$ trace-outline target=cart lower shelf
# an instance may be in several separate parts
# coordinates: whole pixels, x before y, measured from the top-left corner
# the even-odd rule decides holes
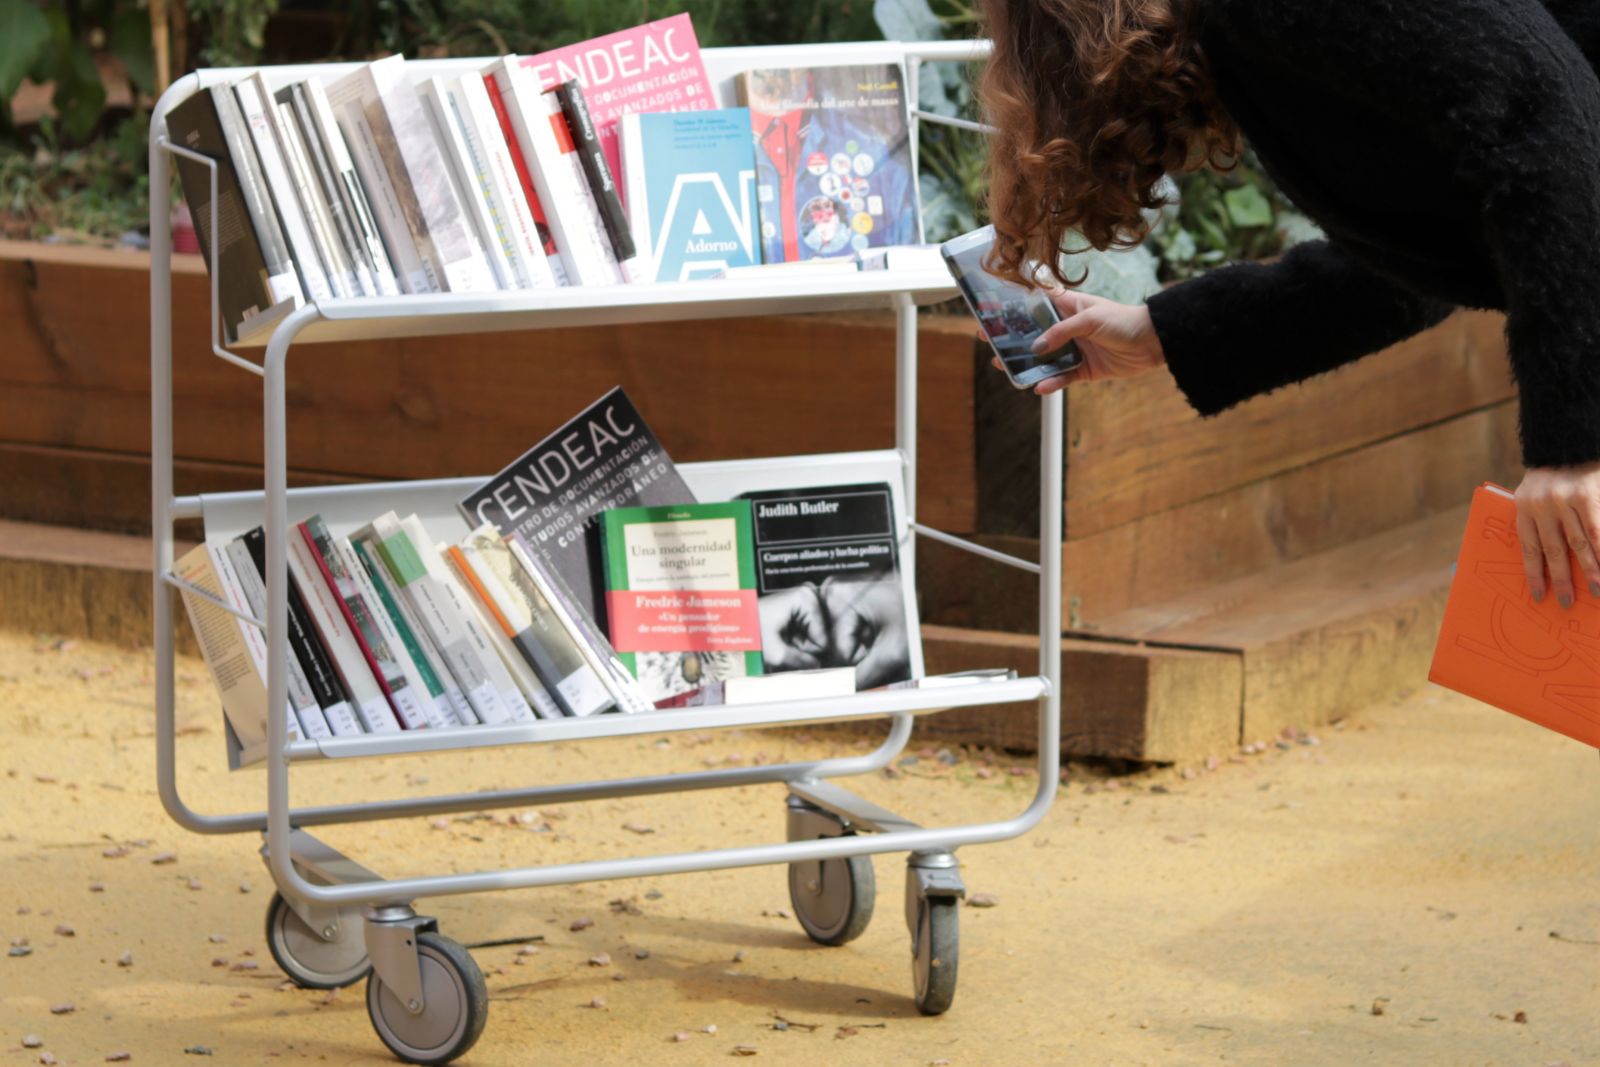
[[[498,725],[481,725],[290,742],[286,751],[291,761],[389,756],[518,744],[547,743],[713,729],[807,724],[881,717],[903,713],[925,714],[957,707],[1032,702],[1047,694],[1050,684],[1041,676],[933,688],[873,691],[843,697],[692,708]]]

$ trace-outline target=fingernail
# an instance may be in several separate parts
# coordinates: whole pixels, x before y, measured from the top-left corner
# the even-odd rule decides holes
[[[1573,598],[1572,594],[1563,592],[1558,594],[1558,602],[1563,609],[1570,609],[1573,603]]]
[[[1600,581],[1591,581],[1589,584],[1589,590],[1594,597],[1600,598]]]
[[[1044,338],[1041,336],[1030,345],[1030,350],[1037,355],[1043,353],[1046,349]]]
[[[1545,596],[1545,590],[1541,587],[1535,587],[1531,589],[1532,597],[1535,603],[1542,603]]]

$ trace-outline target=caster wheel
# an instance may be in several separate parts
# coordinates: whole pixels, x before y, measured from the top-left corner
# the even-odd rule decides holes
[[[266,915],[266,941],[273,959],[297,986],[310,989],[331,989],[350,986],[365,976],[371,970],[364,938],[363,921],[356,913],[343,914],[333,940],[327,940],[309,926],[278,892],[273,893]]]
[[[481,970],[463,945],[436,933],[426,932],[416,935],[425,1005],[421,1012],[413,1015],[375,972],[367,979],[367,1009],[373,1026],[382,1042],[402,1061],[415,1064],[434,1065],[449,1063],[469,1050],[482,1033],[488,1014],[487,990]]]
[[[913,945],[913,971],[916,1007],[925,1015],[943,1014],[951,1005],[956,991],[959,951],[959,899],[936,897],[920,899],[917,906],[917,917]]]
[[[876,895],[875,875],[870,856],[851,857],[793,863],[788,868],[789,894],[797,918],[808,936],[819,944],[835,946],[844,944],[860,936],[866,929],[872,918]]]

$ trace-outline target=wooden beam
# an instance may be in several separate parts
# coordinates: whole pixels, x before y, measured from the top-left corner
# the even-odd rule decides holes
[[[1459,507],[1484,480],[1515,486],[1521,475],[1515,401],[1507,402],[1178,506],[1087,537],[1070,540],[1065,550],[1063,598],[1070,630],[1101,632],[1109,618],[1141,605],[1152,604],[1320,553]],[[1028,631],[1036,628],[1036,582],[1025,574],[967,560],[940,546],[926,544],[918,561],[926,616],[931,621],[978,628]],[[981,543],[1031,560],[1038,557],[1036,538],[980,536]]]
[[[148,456],[0,442],[0,484],[7,488],[0,496],[0,519],[148,536],[151,528],[150,462]],[[177,460],[174,472],[174,492],[179,495],[260,489],[263,481],[260,466],[189,460]],[[289,472],[290,487],[338,484],[355,480],[350,476],[293,470]],[[198,537],[198,527],[184,531]]]
[[[288,395],[290,465],[298,469],[374,479],[488,475],[616,383],[626,387],[676,460],[685,461],[893,447],[894,317],[883,315],[800,316],[433,338],[316,347],[290,357]],[[0,320],[13,325],[0,371],[0,434],[16,444],[128,454],[149,452],[148,258],[136,252],[0,245]],[[208,340],[209,288],[204,272],[174,276],[176,454],[193,461],[247,465],[261,462],[260,381],[211,357]],[[920,510],[925,520],[961,531],[975,526],[971,322],[965,318],[929,315],[919,320],[921,361]]]
[[[1213,419],[1197,419],[1167,374],[1158,373],[1124,381],[1096,383],[1068,391],[1066,530],[1076,539],[1322,459],[1503,401],[1514,395],[1506,360],[1501,314],[1462,311],[1416,337],[1340,370],[1250,401]]]

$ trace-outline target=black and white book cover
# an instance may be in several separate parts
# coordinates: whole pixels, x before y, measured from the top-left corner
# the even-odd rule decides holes
[[[504,536],[515,537],[530,554],[543,558],[566,583],[579,606],[604,627],[604,567],[600,557],[598,515],[609,508],[695,503],[694,497],[665,450],[622,389],[618,386],[546,437],[457,505],[471,528],[489,521]]]
[[[211,175],[205,164],[178,156],[175,166],[196,227],[201,249],[209,270],[217,274],[220,310],[227,343],[238,340],[248,320],[285,301],[297,306],[303,297],[282,229],[265,187],[243,118],[229,88],[220,86],[194,93],[168,113],[168,129],[173,142],[217,161],[217,263],[211,263]]]
[[[766,672],[853,666],[857,671],[857,689],[868,689],[909,679],[912,667],[912,643],[916,638],[899,565],[892,491],[885,482],[744,494],[752,502],[758,600]]]

